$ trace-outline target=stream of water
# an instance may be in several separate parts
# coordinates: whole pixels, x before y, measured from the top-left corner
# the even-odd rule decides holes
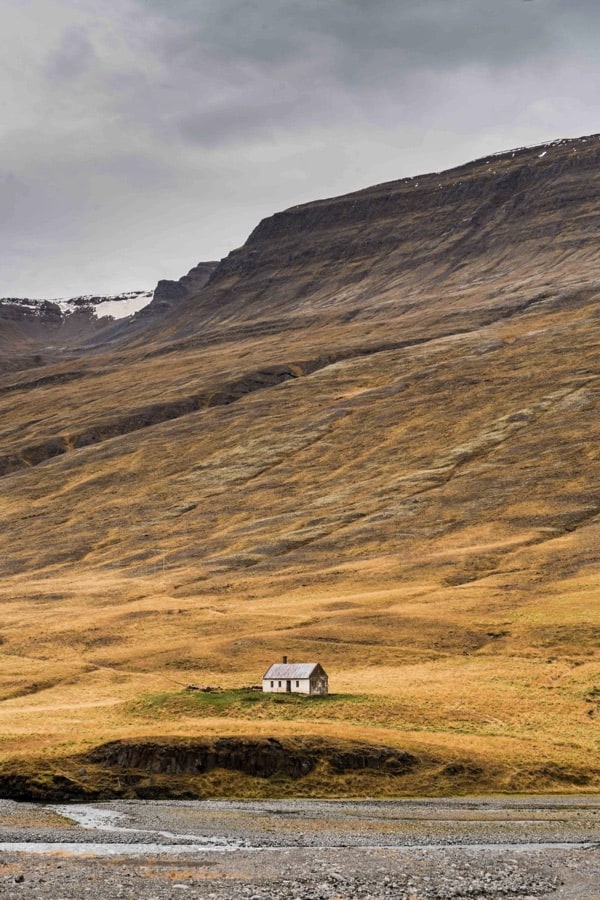
[[[350,846],[341,835],[331,836],[330,842],[322,845],[305,844],[301,839],[282,842],[280,836],[276,842],[260,841],[255,844],[248,840],[230,837],[225,834],[211,835],[168,831],[160,828],[134,827],[124,823],[133,821],[129,816],[118,811],[87,804],[49,805],[47,809],[71,821],[89,833],[90,840],[66,841],[58,839],[54,841],[42,840],[0,842],[0,850],[34,854],[49,854],[84,855],[101,857],[112,856],[172,856],[205,853],[225,853],[243,850],[251,852],[272,851],[288,851],[292,849],[330,850]],[[498,841],[481,842],[481,833],[472,841],[465,835],[450,837],[446,842],[399,839],[397,843],[375,844],[368,843],[368,829],[364,836],[366,842],[357,844],[355,850],[434,850],[456,848],[475,850],[495,849],[516,852],[555,849],[591,849],[599,845],[593,841],[566,840],[549,841],[547,839],[507,842],[499,829]],[[56,838],[62,837],[63,829],[55,829]]]

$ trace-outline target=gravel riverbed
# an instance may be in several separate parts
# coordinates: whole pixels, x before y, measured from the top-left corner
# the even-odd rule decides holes
[[[600,900],[600,797],[571,797],[382,801],[111,801],[107,803],[41,806],[0,800],[0,898],[51,898],[55,900],[111,900],[115,898],[189,898],[263,900],[343,900],[347,898],[410,900],[445,900],[449,898],[558,898],[565,900]]]

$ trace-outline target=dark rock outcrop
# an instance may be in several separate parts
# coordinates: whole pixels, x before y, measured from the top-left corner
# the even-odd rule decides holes
[[[97,791],[92,789],[72,778],[49,770],[43,770],[34,775],[15,773],[0,775],[0,798],[23,802],[59,802],[83,800],[96,800],[106,798],[110,796],[104,791]],[[118,797],[122,795],[122,791],[117,788],[109,794],[113,797]]]
[[[396,775],[406,774],[418,764],[418,759],[410,753],[387,747],[352,745],[340,747],[322,744],[312,741],[299,746],[272,738],[261,740],[237,738],[222,738],[213,742],[179,741],[116,741],[97,748],[89,755],[89,761],[125,773],[142,771],[149,774],[184,775],[203,774],[217,768],[242,772],[247,775],[265,778],[280,774],[296,779],[307,776],[319,762],[326,762],[335,773],[370,769]]]
[[[187,291],[180,281],[168,280],[164,279],[159,281],[155,289],[153,300],[146,309],[146,313],[155,312],[160,309],[169,307],[178,300],[187,295]]]
[[[241,772],[248,775],[268,778],[277,773],[297,778],[307,775],[316,765],[315,753],[296,751],[274,739],[260,740],[223,738],[212,742],[163,743],[158,741],[132,742],[117,741],[94,750],[89,757],[90,762],[99,762],[108,767],[114,767],[124,772],[132,770],[142,770],[147,773],[173,775],[198,775],[220,768]]]
[[[152,301],[136,315],[138,320],[163,314],[172,308],[177,307],[178,303],[194,292],[200,291],[207,283],[219,263],[211,260],[210,262],[200,262],[185,275],[177,280],[164,279],[159,281],[155,289]]]
[[[353,770],[382,770],[395,775],[403,774],[414,768],[418,761],[415,756],[407,752],[386,747],[368,746],[358,746],[350,749],[332,752],[329,756],[330,764],[335,771],[340,773]]]

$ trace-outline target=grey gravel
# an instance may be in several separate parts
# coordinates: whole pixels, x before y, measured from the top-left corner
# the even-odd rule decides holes
[[[259,802],[183,801],[120,801],[82,806],[37,806],[0,800],[0,898],[51,898],[55,900],[112,900],[116,898],[182,898],[262,900],[452,900],[459,897],[480,900],[559,898],[566,900],[600,900],[600,798],[587,796],[472,800],[368,801],[263,801]],[[62,826],[55,813],[68,816]],[[17,841],[22,849],[9,849]]]

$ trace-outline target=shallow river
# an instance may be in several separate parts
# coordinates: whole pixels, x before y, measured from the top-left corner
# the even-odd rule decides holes
[[[214,900],[242,896],[278,900],[297,898],[392,898],[398,900],[531,897],[600,900],[600,797],[583,796],[399,801],[115,801],[93,804],[33,805],[0,800],[0,897],[88,898],[171,898],[183,895]]]

